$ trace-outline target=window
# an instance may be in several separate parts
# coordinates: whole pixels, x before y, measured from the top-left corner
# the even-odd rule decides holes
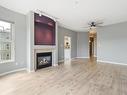
[[[15,56],[14,47],[14,24],[12,23],[7,22],[3,21],[0,21],[0,63],[5,63],[14,61],[14,54]]]

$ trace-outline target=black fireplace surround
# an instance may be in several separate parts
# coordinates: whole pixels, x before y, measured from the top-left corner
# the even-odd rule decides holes
[[[39,69],[47,67],[52,66],[52,52],[45,52],[43,53],[37,53],[36,55],[37,65],[37,69]]]

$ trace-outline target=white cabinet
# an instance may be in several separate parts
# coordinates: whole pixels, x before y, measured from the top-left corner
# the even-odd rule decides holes
[[[64,57],[65,62],[67,60],[71,60],[71,49],[64,49],[64,54],[65,52]]]

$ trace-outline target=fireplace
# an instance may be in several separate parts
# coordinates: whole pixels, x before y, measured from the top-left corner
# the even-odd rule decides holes
[[[57,37],[58,33],[58,25],[55,18],[47,15],[46,14],[42,14],[40,17],[39,14],[35,13],[31,11],[31,12],[28,13],[27,18],[27,23],[29,27],[26,28],[28,28],[27,34],[28,32],[27,39],[27,69],[29,72],[33,72],[39,69],[50,66],[58,66],[58,40],[57,42],[58,36]]]
[[[37,65],[37,69],[39,69],[47,67],[52,66],[52,52],[44,52],[42,53],[37,53],[36,55]]]

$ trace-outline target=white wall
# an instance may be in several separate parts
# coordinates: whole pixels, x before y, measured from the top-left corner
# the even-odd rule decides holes
[[[0,20],[4,20],[6,21],[13,22],[15,23],[14,27],[15,25],[15,44],[16,42],[15,49],[15,53],[16,51],[15,58],[15,62],[3,64],[0,64],[0,73],[3,73],[18,69],[25,68],[26,66],[26,16],[12,11],[8,9],[4,8],[0,6]]]
[[[61,61],[59,60],[64,60],[64,36],[68,36],[71,37],[71,57],[73,58],[77,57],[77,32],[75,32],[73,31],[59,26],[58,29],[58,60]]]
[[[124,63],[126,63],[127,65],[127,52],[126,54],[127,48],[127,22],[123,23],[121,23],[112,25],[97,29],[97,56],[98,60],[115,62]],[[26,68],[26,46],[26,34],[27,36],[26,29],[26,16],[22,14],[17,13],[10,10],[2,7],[0,5],[0,19],[3,20],[13,22],[15,23],[15,34],[16,44],[15,48],[16,52],[15,59],[16,57],[15,62],[3,64],[0,64],[0,73],[8,72],[17,69]],[[59,51],[59,60],[63,60],[64,56],[63,52],[64,52],[63,46],[61,46],[62,42],[64,45],[64,36],[70,36],[72,41],[72,57],[88,57],[88,33],[84,32],[83,33],[77,32],[79,33],[60,27],[58,27],[58,33]]]
[[[88,32],[78,32],[77,35],[77,57],[89,57],[89,43]]]
[[[123,23],[121,23],[112,25],[97,29],[97,59],[103,61],[108,61],[112,62],[123,63],[127,64],[127,22]]]

